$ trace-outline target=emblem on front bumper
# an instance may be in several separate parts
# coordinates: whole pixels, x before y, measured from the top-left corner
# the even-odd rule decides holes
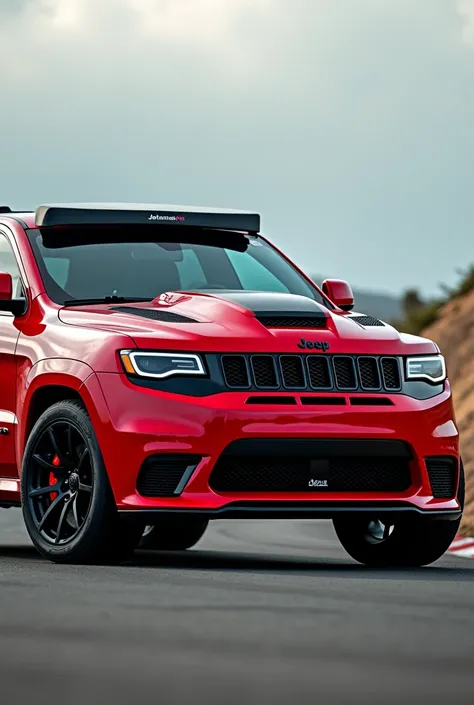
[[[309,487],[328,487],[328,481],[326,480],[321,480],[311,479],[308,484]]]

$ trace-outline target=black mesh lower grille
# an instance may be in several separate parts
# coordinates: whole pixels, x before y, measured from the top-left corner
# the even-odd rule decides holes
[[[333,458],[313,460],[307,457],[284,458],[280,457],[227,457],[223,456],[217,463],[211,475],[210,486],[217,492],[232,493],[265,492],[403,492],[411,486],[411,478],[409,464],[406,459],[396,458]]]
[[[433,497],[438,498],[454,498],[457,486],[458,464],[456,458],[449,456],[435,456],[426,458],[425,460],[431,486]]]
[[[199,456],[182,454],[178,455],[156,455],[148,457],[142,465],[137,480],[137,490],[142,496],[151,497],[168,497],[180,494],[185,484],[184,480],[188,479],[201,460]]]

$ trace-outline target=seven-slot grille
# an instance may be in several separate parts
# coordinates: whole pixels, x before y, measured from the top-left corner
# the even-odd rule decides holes
[[[288,354],[275,355],[267,354],[246,355],[242,354],[226,354],[221,356],[222,367],[225,383],[229,389],[264,389],[268,390],[285,389],[315,391],[323,390],[346,391],[401,391],[401,375],[399,359],[395,357],[385,357],[338,355],[332,356]]]

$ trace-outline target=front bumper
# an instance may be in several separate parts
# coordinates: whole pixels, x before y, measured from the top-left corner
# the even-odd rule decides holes
[[[461,510],[457,499],[438,499],[434,497],[425,463],[426,456],[453,456],[459,462],[459,439],[454,417],[450,387],[448,382],[443,392],[430,400],[418,400],[399,394],[389,395],[391,406],[308,406],[248,405],[249,392],[231,392],[201,397],[192,397],[139,388],[121,374],[99,374],[85,383],[92,387],[99,383],[108,407],[107,418],[102,417],[96,430],[118,508],[122,511],[143,513],[144,517],[167,511],[203,514],[212,518],[250,516],[332,516],[337,513],[358,511],[397,512],[428,512],[433,516],[457,518]],[[306,491],[285,493],[277,492],[216,492],[210,488],[209,479],[214,466],[227,446],[238,439],[357,439],[402,441],[410,447],[412,454],[410,465],[412,481],[409,488],[401,492],[324,492]],[[137,492],[137,477],[143,462],[153,454],[194,454],[202,458],[179,495],[170,497],[145,497]],[[359,399],[370,398],[370,394],[359,394]]]

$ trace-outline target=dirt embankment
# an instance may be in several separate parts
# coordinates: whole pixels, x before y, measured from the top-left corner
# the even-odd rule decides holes
[[[439,345],[447,361],[448,373],[452,385],[455,404],[456,417],[461,439],[461,448],[466,476],[466,505],[462,532],[474,537],[474,291],[451,301],[443,307],[436,322],[423,331],[422,335],[432,339]]]

